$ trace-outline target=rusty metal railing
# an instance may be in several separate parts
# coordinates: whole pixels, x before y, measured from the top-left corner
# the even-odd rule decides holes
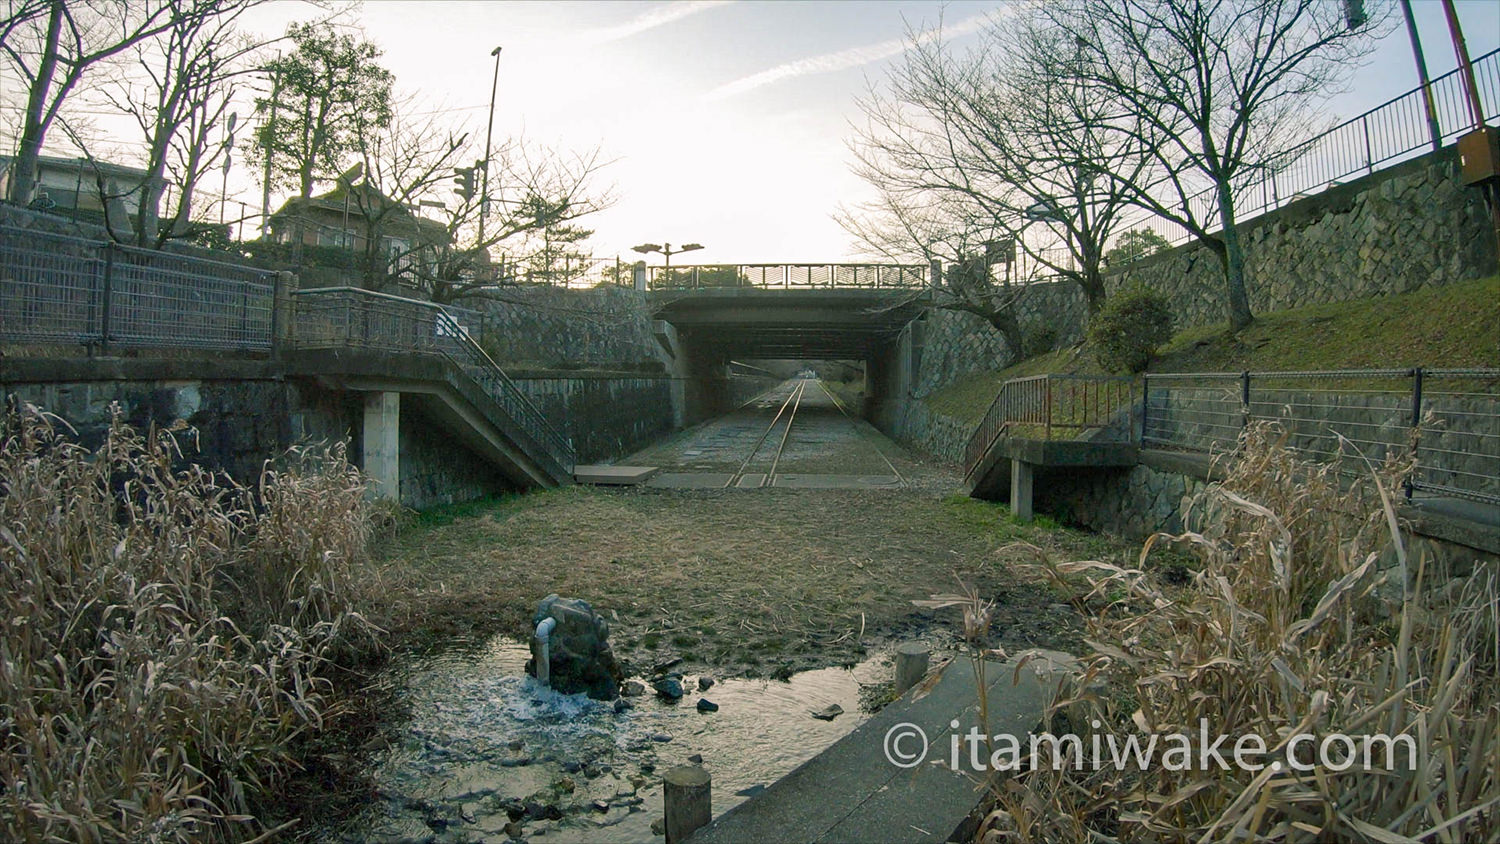
[[[965,463],[967,474],[973,474],[996,443],[1004,437],[1044,440],[1075,439],[1090,431],[1125,424],[1124,439],[1134,439],[1133,409],[1135,398],[1135,379],[1127,376],[1104,376],[1061,374],[1049,374],[1009,380],[1005,382],[971,437],[967,447]]]
[[[727,288],[793,289],[920,289],[929,286],[929,269],[928,265],[872,264],[857,263],[853,264],[747,264],[691,265],[676,267],[649,267],[648,272],[648,288],[653,290]]]

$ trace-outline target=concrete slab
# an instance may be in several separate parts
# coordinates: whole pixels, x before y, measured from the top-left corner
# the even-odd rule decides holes
[[[893,488],[901,486],[899,477],[888,475],[801,474],[777,474],[773,486],[780,488],[819,489],[848,489]]]
[[[650,479],[645,485],[652,488],[687,489],[722,488],[726,486],[733,477],[733,473],[663,472]]]
[[[635,485],[644,483],[660,472],[660,467],[599,465],[579,465],[574,467],[574,476],[577,483],[584,484],[607,485]]]
[[[961,658],[948,664],[937,681],[922,682],[844,738],[747,801],[725,813],[689,839],[692,844],[759,844],[766,841],[845,842],[943,842],[964,826],[983,796],[968,766],[968,753],[961,753],[958,771],[950,767],[953,734],[963,735],[978,724],[977,685],[971,660]],[[1035,659],[1017,673],[1015,661],[986,664],[985,680],[989,691],[989,733],[1015,735],[1022,742],[1039,723],[1055,683],[1054,663]],[[895,744],[898,751],[914,752],[922,747],[911,727],[921,730],[927,748],[912,767],[898,767],[887,754],[887,742],[902,729],[910,737]]]
[[[762,473],[750,473],[742,476],[736,486],[739,488],[759,488],[765,484],[766,475]]]

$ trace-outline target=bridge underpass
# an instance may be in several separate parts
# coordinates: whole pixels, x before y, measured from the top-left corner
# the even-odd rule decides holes
[[[921,316],[930,279],[928,267],[880,265],[743,265],[684,267],[656,274],[647,285],[659,337],[677,362],[675,374],[682,384],[683,424],[695,423],[733,410],[736,405],[728,383],[730,361],[782,360],[851,362],[864,367],[866,408],[849,408],[856,414],[889,396],[904,395],[920,347],[919,330],[914,324]]]

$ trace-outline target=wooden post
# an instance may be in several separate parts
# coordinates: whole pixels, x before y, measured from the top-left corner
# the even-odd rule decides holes
[[[897,695],[902,695],[924,677],[928,669],[930,650],[923,642],[909,642],[903,644],[897,649],[895,665],[895,686]]]
[[[688,838],[694,831],[708,823],[712,817],[711,792],[711,777],[705,769],[695,764],[670,768],[663,776],[664,786],[664,825],[667,844],[678,844]]]

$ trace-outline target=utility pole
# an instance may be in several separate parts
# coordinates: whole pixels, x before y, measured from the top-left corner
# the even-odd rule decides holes
[[[1401,5],[1413,51],[1426,111],[1427,119],[1432,140],[1432,146],[1435,151],[1441,148],[1442,133],[1438,119],[1431,89],[1431,85],[1423,51],[1415,22],[1410,0],[1399,0]]]
[[[484,154],[483,169],[481,180],[478,232],[478,243],[480,248],[488,252],[485,242],[485,225],[489,195],[489,172],[495,103],[498,85],[499,58],[503,47],[498,46],[490,53],[495,59],[494,71]]]
[[[1465,91],[1472,119],[1472,129],[1477,130],[1483,126],[1483,109],[1479,96],[1471,62],[1453,0],[1442,0],[1457,58],[1460,77],[1464,83]]]

